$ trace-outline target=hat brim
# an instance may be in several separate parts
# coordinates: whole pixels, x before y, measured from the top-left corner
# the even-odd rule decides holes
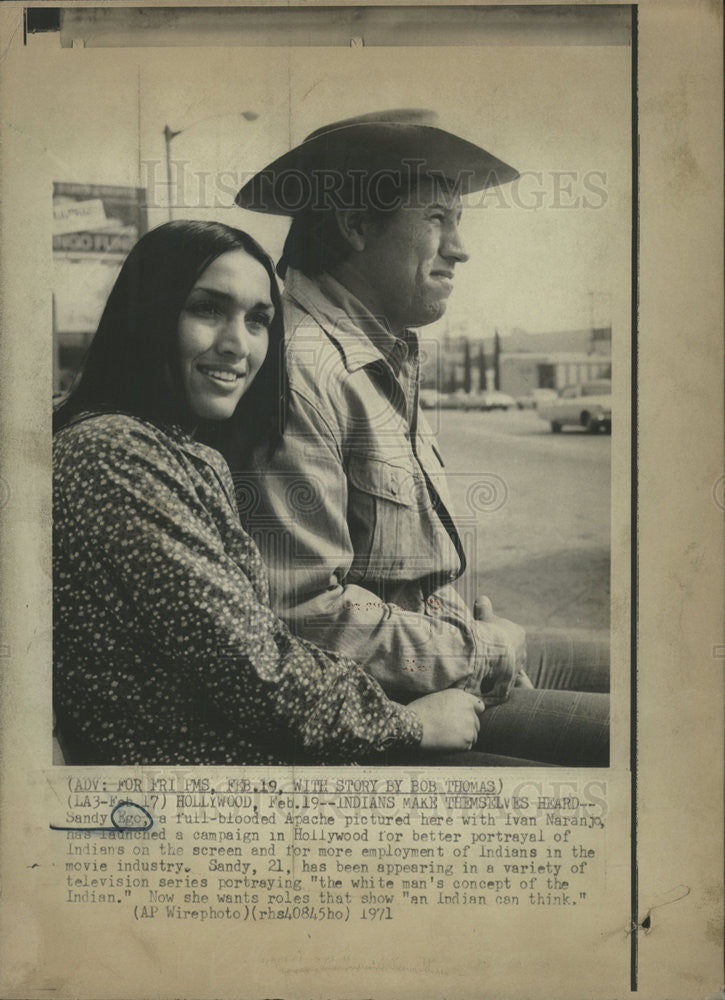
[[[364,173],[366,177],[398,174],[403,179],[426,175],[444,178],[462,195],[513,181],[519,176],[518,171],[482,148],[442,129],[428,125],[379,123],[352,124],[316,135],[284,154],[249,180],[236,195],[235,203],[242,208],[268,214],[294,216],[312,208],[329,207],[331,195],[355,172]]]

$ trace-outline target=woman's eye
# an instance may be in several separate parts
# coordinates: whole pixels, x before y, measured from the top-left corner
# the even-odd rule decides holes
[[[252,313],[247,316],[247,325],[252,328],[268,330],[271,324],[272,317],[265,313]]]
[[[191,304],[188,308],[191,313],[201,318],[213,318],[222,314],[219,307],[215,302],[208,300],[203,300]]]

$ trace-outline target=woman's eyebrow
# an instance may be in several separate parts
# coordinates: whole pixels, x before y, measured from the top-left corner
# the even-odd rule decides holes
[[[197,285],[192,290],[190,294],[198,293],[212,295],[226,301],[235,301],[235,297],[233,294],[212,286],[207,286]],[[260,300],[249,307],[255,309],[262,309],[274,311],[274,307],[271,301]]]
[[[252,305],[251,309],[267,311],[273,313],[275,308],[271,302],[267,301],[260,300]]]

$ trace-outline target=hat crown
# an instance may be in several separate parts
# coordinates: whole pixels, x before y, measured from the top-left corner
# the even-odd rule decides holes
[[[517,171],[481,147],[442,128],[437,113],[428,109],[402,108],[372,112],[328,124],[310,133],[301,143],[257,173],[242,187],[235,200],[240,207],[271,214],[294,215],[338,206],[339,183],[340,178],[364,175],[371,186],[362,196],[370,195],[380,177],[389,177],[391,171],[407,171],[412,166],[432,176],[442,176],[454,181],[461,195],[511,181],[518,177]]]
[[[358,126],[379,125],[402,126],[420,126],[439,127],[439,117],[436,112],[428,109],[393,109],[369,113],[334,122],[315,130],[305,137],[304,142],[306,143],[339,130]]]

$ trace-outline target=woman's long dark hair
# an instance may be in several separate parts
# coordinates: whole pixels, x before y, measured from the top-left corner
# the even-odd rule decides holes
[[[203,421],[198,425],[195,436],[220,449],[228,459],[232,451],[237,468],[247,461],[253,447],[265,443],[273,450],[283,430],[287,395],[282,309],[272,261],[249,234],[220,223],[179,220],[162,225],[144,235],[130,252],[111,291],[96,332],[72,389],[54,413],[53,428],[56,432],[81,412],[124,412],[161,424],[187,424],[189,412],[178,372],[178,324],[181,310],[194,284],[213,261],[228,251],[242,249],[261,264],[269,275],[271,299],[275,312],[269,331],[268,354],[248,392],[242,398],[231,419],[223,422]]]

